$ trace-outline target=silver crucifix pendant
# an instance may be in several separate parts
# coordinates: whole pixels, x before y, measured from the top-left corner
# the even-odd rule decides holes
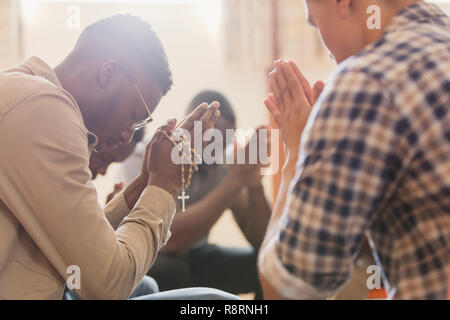
[[[186,194],[184,190],[183,190],[180,197],[179,195],[178,198],[180,200],[182,200],[182,212],[186,212],[185,201],[190,199],[191,198],[187,195]]]

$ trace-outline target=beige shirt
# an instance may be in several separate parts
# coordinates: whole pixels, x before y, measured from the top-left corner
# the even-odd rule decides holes
[[[126,299],[148,270],[156,257],[158,251],[167,241],[170,235],[169,228],[175,213],[175,206],[172,196],[162,189],[152,186],[146,188],[131,213],[121,192],[104,210],[98,204],[96,191],[91,181],[91,174],[88,168],[90,155],[93,145],[88,143],[92,137],[85,126],[80,111],[74,98],[62,88],[53,70],[39,58],[32,57],[16,68],[0,74],[0,299],[61,299],[66,279],[75,274],[70,266],[79,267],[81,289],[74,291],[84,299]]]

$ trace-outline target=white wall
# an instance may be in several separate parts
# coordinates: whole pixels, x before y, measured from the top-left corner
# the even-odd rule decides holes
[[[256,70],[233,70],[232,74],[224,65],[220,34],[211,29],[195,4],[180,4],[146,3],[130,1],[111,4],[94,1],[88,3],[84,1],[78,4],[81,9],[81,29],[87,25],[99,19],[116,13],[125,12],[139,15],[151,23],[163,42],[169,57],[169,62],[174,73],[175,87],[162,102],[155,114],[158,121],[174,115],[181,116],[185,106],[196,92],[205,88],[216,88],[221,90],[230,97],[246,125],[251,126],[256,125],[265,118],[261,103],[265,93],[263,73]],[[33,18],[25,20],[24,31],[25,55],[39,55],[51,64],[56,64],[69,52],[81,31],[69,31],[66,27],[66,20],[68,16],[65,11],[69,5],[58,3],[44,3],[37,7]],[[218,0],[207,0],[213,2]]]
[[[18,8],[16,0],[0,0],[0,70],[3,70],[20,62],[19,53],[20,49],[19,45],[18,28]]]
[[[228,69],[223,60],[224,51],[221,42],[222,36],[217,20],[211,20],[220,15],[220,0],[209,0],[207,7],[199,7],[194,0],[186,4],[174,3],[174,1],[157,2],[147,1],[119,1],[115,3],[107,3],[103,1],[82,1],[77,3],[81,10],[81,30],[68,30],[66,23],[69,16],[66,11],[70,3],[55,2],[28,0],[24,2],[24,32],[25,56],[38,55],[52,65],[58,64],[71,49],[83,28],[98,19],[118,13],[129,13],[141,16],[152,24],[165,46],[174,76],[175,86],[163,100],[155,112],[155,124],[149,129],[153,129],[172,115],[180,119],[184,113],[184,109],[197,92],[206,88],[219,90],[229,97],[236,110],[239,126],[245,128],[257,126],[264,123],[268,117],[262,102],[266,94],[264,70],[248,69]],[[104,198],[114,179],[115,168],[111,167],[108,178],[98,179],[97,184],[100,188],[100,198]]]
[[[72,1],[54,0],[22,0],[24,17],[23,30],[24,56],[38,55],[52,65],[58,64],[71,49],[83,28],[98,19],[118,13],[129,13],[141,16],[151,23],[164,43],[174,75],[175,87],[163,100],[155,113],[155,124],[149,129],[153,129],[172,115],[181,119],[185,107],[196,92],[206,88],[217,89],[226,94],[235,106],[238,119],[238,126],[244,128],[254,127],[266,122],[267,114],[262,102],[266,94],[266,80],[264,68],[249,67],[245,68],[233,67],[224,63],[224,44],[220,24],[220,0],[93,0]],[[333,64],[325,64],[319,68],[298,61],[300,65],[310,79],[315,80],[325,77],[333,69]],[[81,8],[81,21],[80,30],[69,30],[67,26],[68,8],[74,2]],[[115,178],[113,166],[107,179],[99,179],[101,199],[107,191],[103,186],[111,184]],[[450,2],[439,4],[450,13]]]
[[[23,40],[25,56],[38,55],[52,65],[58,64],[71,49],[83,28],[98,19],[118,13],[129,13],[141,16],[150,22],[162,40],[167,52],[175,81],[175,87],[162,102],[155,113],[155,123],[153,129],[163,122],[170,116],[182,117],[184,109],[194,94],[205,88],[218,89],[230,98],[235,107],[238,118],[238,126],[244,128],[254,127],[266,122],[267,114],[262,102],[266,95],[266,69],[253,67],[239,68],[226,65],[224,59],[223,36],[216,19],[220,17],[219,4],[221,0],[115,0],[111,1],[101,0],[66,1],[58,0],[23,0],[24,8]],[[112,166],[106,177],[99,178],[96,182],[99,192],[99,198],[102,203],[116,179],[117,166]],[[310,66],[298,61],[307,76],[313,80],[324,79],[333,67],[333,64],[316,65]],[[74,2],[81,8],[81,30],[69,30],[66,25],[68,16],[67,9]],[[5,67],[9,61],[0,52],[0,66]],[[8,1],[20,1],[18,0],[0,0],[0,10],[6,10],[4,4]],[[450,6],[448,2],[439,4],[450,14]],[[237,241],[228,236],[232,244],[241,243],[242,236]],[[266,180],[266,185],[270,186],[270,180]],[[271,189],[267,188],[269,195]]]

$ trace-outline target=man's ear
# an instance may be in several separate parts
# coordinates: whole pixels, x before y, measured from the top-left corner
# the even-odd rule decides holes
[[[105,88],[109,86],[115,81],[117,80],[120,73],[120,68],[118,63],[114,60],[107,60],[101,64],[98,76],[98,79],[100,87]]]
[[[346,19],[350,16],[352,8],[354,7],[354,0],[334,0],[334,2],[336,6],[337,12],[342,19]],[[356,0],[357,1],[362,1],[360,0]]]

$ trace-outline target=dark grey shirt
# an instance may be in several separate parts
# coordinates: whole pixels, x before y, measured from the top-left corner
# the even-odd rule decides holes
[[[228,171],[228,165],[218,165],[213,169],[207,170],[204,168],[199,167],[199,172],[195,173],[191,180],[191,183],[186,190],[186,194],[191,198],[185,201],[187,207],[194,204],[202,199],[210,192],[220,184],[225,177]],[[194,248],[203,245],[207,243],[208,234],[193,246]],[[181,202],[179,199],[176,203],[178,208],[182,207],[181,206]],[[185,214],[180,212],[177,214]]]

